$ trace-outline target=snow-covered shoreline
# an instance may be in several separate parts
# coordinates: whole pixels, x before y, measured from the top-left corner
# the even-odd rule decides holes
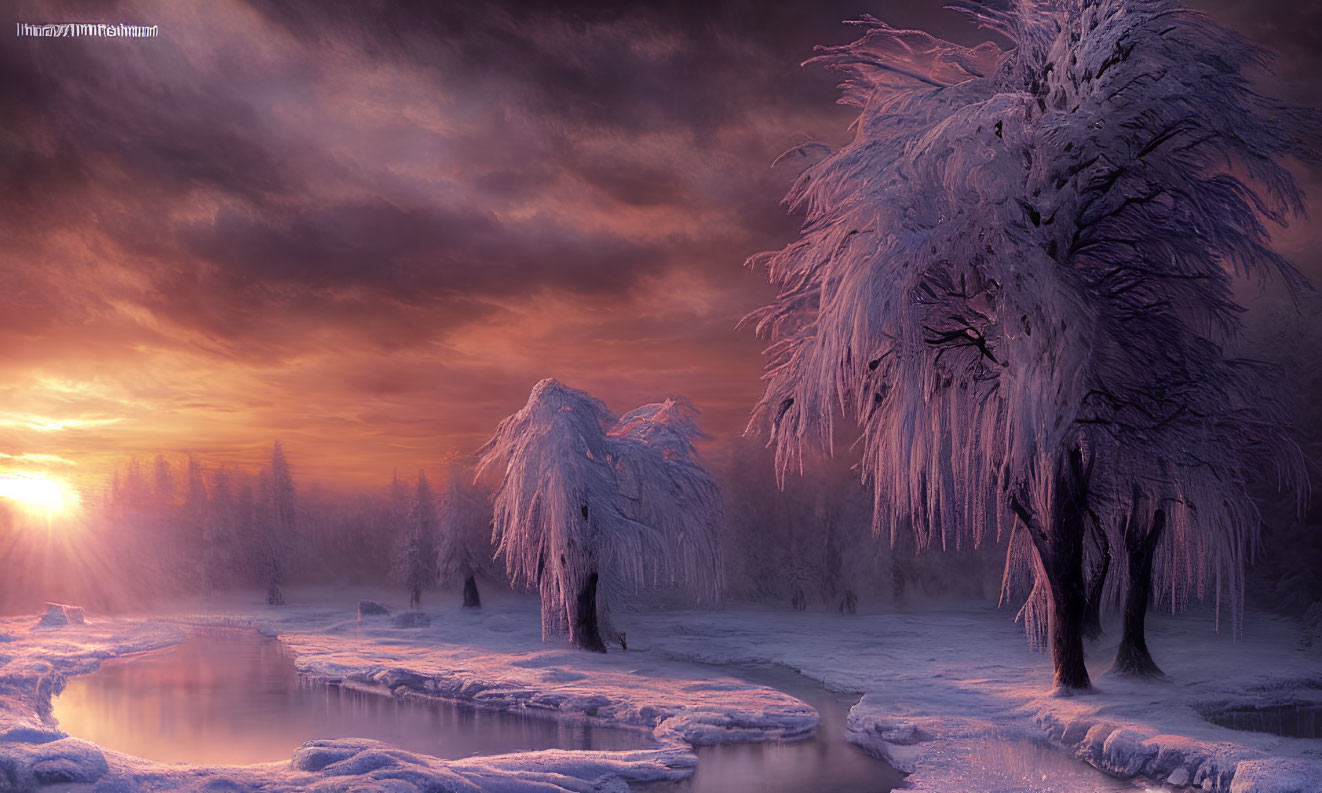
[[[623,790],[623,785],[684,778],[697,764],[691,746],[726,741],[790,740],[810,735],[818,722],[814,709],[779,691],[729,679],[689,679],[673,664],[654,665],[656,674],[624,668],[619,656],[596,656],[564,646],[528,641],[525,629],[510,639],[506,626],[514,614],[482,612],[451,613],[449,629],[470,630],[461,620],[495,625],[485,632],[502,646],[480,654],[443,632],[393,627],[389,619],[356,619],[351,609],[327,610],[323,605],[295,606],[277,611],[236,605],[222,613],[174,614],[166,617],[97,619],[56,629],[34,628],[35,617],[0,619],[0,634],[5,640],[0,676],[0,790],[31,790],[50,783],[97,783],[95,789],[218,790],[295,790],[340,789],[350,781],[366,784],[406,780],[419,790],[574,791]],[[59,694],[65,678],[94,671],[103,659],[167,647],[184,639],[188,625],[250,627],[277,638],[291,651],[302,675],[329,683],[356,684],[400,697],[426,697],[621,728],[647,729],[658,739],[656,749],[624,751],[550,750],[446,761],[407,752],[367,739],[312,741],[294,753],[291,761],[244,766],[178,766],[131,757],[68,736],[48,722],[51,697]]]
[[[1050,697],[1050,669],[1044,657],[1030,651],[1006,613],[977,603],[913,613],[842,616],[735,607],[717,611],[647,611],[631,614],[631,650],[600,656],[541,641],[535,604],[519,597],[497,600],[479,613],[446,607],[429,609],[430,626],[402,629],[386,618],[356,619],[349,596],[340,595],[334,607],[322,599],[273,611],[255,603],[162,619],[92,619],[84,626],[34,630],[35,616],[0,620],[0,777],[14,790],[32,789],[39,780],[98,781],[94,789],[129,790],[149,784],[160,790],[345,789],[351,780],[389,790],[388,779],[441,790],[623,790],[626,783],[684,778],[697,761],[691,747],[721,741],[786,740],[812,734],[817,713],[791,696],[695,665],[780,663],[837,691],[864,692],[848,717],[850,739],[908,772],[912,789],[947,793],[988,790],[976,761],[990,742],[1008,733],[1050,741],[1112,775],[1191,785],[1229,793],[1305,793],[1322,789],[1322,748],[1317,742],[1223,729],[1202,720],[1195,706],[1215,701],[1280,701],[1309,683],[1322,686],[1322,653],[1298,648],[1297,625],[1260,614],[1243,644],[1217,636],[1200,617],[1154,618],[1151,642],[1171,680],[1135,681],[1102,675],[1111,647],[1090,647],[1099,690],[1090,696]],[[413,754],[369,741],[318,741],[301,748],[290,762],[238,767],[169,766],[132,758],[68,737],[43,721],[42,711],[64,676],[92,671],[103,658],[168,646],[185,636],[176,622],[254,627],[288,646],[301,673],[323,681],[369,687],[403,697],[431,697],[602,725],[652,730],[658,749],[621,752],[547,751],[449,761]]]

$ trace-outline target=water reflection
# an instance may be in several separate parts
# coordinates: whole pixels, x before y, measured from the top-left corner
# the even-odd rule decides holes
[[[1311,739],[1322,739],[1322,703],[1289,703],[1280,705],[1231,707],[1204,712],[1204,718],[1212,723],[1235,730],[1262,732],[1288,737]]]
[[[295,749],[312,738],[362,737],[385,741],[403,748],[448,759],[550,748],[625,749],[654,746],[650,734],[561,723],[553,720],[441,703],[400,702],[388,696],[307,682],[297,674],[290,656],[278,642],[251,631],[204,629],[173,648],[107,661],[94,674],[73,678],[54,704],[54,714],[64,731],[114,750],[159,761],[204,764],[241,764],[289,759]]]

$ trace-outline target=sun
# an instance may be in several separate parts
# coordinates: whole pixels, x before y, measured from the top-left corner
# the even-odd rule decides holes
[[[0,475],[0,497],[11,499],[25,512],[50,517],[74,508],[80,501],[76,492],[58,480],[39,475],[15,474]]]

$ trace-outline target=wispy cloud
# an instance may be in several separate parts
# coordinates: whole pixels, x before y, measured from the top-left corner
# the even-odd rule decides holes
[[[45,466],[58,465],[77,465],[74,461],[53,454],[31,453],[12,454],[0,452],[0,460],[6,460],[16,464],[32,464]]]
[[[19,414],[7,413],[0,415],[0,427],[23,428],[40,432],[57,432],[72,429],[80,429],[100,427],[119,423],[125,420],[121,417],[65,418],[54,418],[30,414]]]

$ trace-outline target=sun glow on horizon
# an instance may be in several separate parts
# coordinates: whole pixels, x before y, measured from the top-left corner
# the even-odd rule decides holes
[[[12,499],[20,509],[31,514],[50,517],[69,511],[77,507],[80,502],[78,492],[59,480],[40,475],[12,473],[0,475],[0,498]]]

